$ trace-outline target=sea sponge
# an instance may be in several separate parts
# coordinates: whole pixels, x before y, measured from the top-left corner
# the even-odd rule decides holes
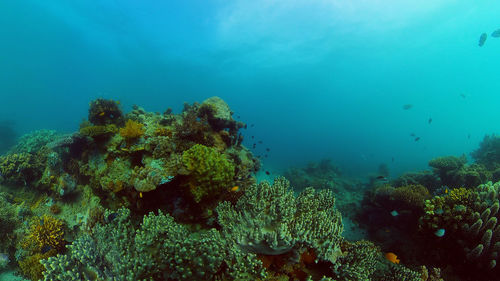
[[[188,184],[190,191],[196,202],[200,202],[204,197],[208,196],[212,197],[226,190],[226,188],[230,187],[233,180],[235,167],[233,163],[226,158],[225,155],[220,153],[214,149],[200,144],[197,144],[182,153],[182,161],[189,174]]]
[[[120,135],[127,140],[132,140],[136,139],[140,137],[144,134],[144,126],[143,124],[133,120],[129,119],[125,124],[125,127],[121,128],[119,131]]]

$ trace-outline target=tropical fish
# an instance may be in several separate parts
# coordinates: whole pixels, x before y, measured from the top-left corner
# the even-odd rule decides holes
[[[404,106],[403,104],[403,109],[406,110],[410,109],[414,106],[411,104],[405,104]]]
[[[460,95],[464,100],[466,97],[466,95],[462,93]]]
[[[482,47],[484,44],[487,38],[487,34],[486,33],[482,33],[479,39],[478,46]]]
[[[420,140],[420,137],[416,137],[415,139],[415,143],[416,142]]]
[[[415,133],[411,133],[410,136],[415,137]]]
[[[233,186],[230,191],[233,192],[238,192],[239,190],[239,186]]]
[[[399,264],[400,260],[397,257],[397,255],[391,252],[387,252],[389,253],[385,253],[385,258],[391,262],[397,264]]]
[[[432,120],[432,118],[429,118],[428,123],[429,124],[431,124]]]
[[[265,171],[266,176],[267,175],[270,175],[270,172],[269,171]]]
[[[101,117],[105,115],[105,112],[100,112],[102,113],[99,113],[100,118]]]
[[[443,228],[439,228],[441,229],[437,229],[434,233],[437,237],[443,237],[445,234],[445,229]]]
[[[266,148],[266,151],[269,152],[271,150],[268,148]]]
[[[390,213],[391,215],[391,216],[395,217],[399,215],[399,213],[395,210],[394,210]]]
[[[491,33],[491,36],[496,38],[500,37],[500,29],[498,29],[494,31]]]

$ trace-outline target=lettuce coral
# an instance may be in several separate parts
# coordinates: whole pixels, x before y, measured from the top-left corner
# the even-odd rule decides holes
[[[205,197],[210,196],[215,196],[228,188],[233,180],[235,167],[231,161],[227,160],[225,156],[214,149],[200,144],[197,144],[182,153],[182,161],[188,172],[189,176],[188,184],[190,191],[196,202],[200,202]]]

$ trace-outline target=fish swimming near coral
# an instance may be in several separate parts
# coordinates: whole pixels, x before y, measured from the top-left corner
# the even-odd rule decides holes
[[[412,108],[414,106],[411,104],[405,104],[404,106],[403,104],[403,109],[406,110],[408,110]]]
[[[395,217],[399,215],[399,214],[396,210],[392,210],[394,211],[391,211],[391,216]]]
[[[486,33],[482,33],[479,39],[478,46],[482,47],[484,44],[487,38],[487,34]]]
[[[438,229],[433,233],[438,237],[443,237],[445,234],[445,229],[441,228],[439,229]]]
[[[400,262],[400,259],[397,258],[397,255],[391,252],[387,252],[389,253],[385,253],[385,258],[391,262],[397,264],[401,263]]]
[[[232,192],[238,192],[239,190],[239,186],[234,186],[229,190]]]
[[[491,33],[491,37],[495,37],[496,38],[500,37],[500,29],[498,29],[496,30]]]

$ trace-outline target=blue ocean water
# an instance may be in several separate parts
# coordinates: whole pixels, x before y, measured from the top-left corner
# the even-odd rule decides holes
[[[14,123],[19,134],[42,128],[74,132],[87,113],[89,100],[101,97],[119,100],[127,112],[135,103],[151,111],[163,111],[170,106],[179,113],[184,102],[202,101],[214,94],[224,99],[249,128],[244,132],[246,146],[252,146],[252,136],[264,142],[253,151],[260,156],[269,148],[269,155],[264,162],[266,169],[277,171],[290,165],[331,157],[347,174],[360,175],[376,171],[378,164],[387,163],[393,174],[426,168],[428,160],[437,156],[467,153],[476,148],[484,135],[499,132],[500,85],[498,78],[500,39],[489,36],[482,48],[477,45],[482,32],[489,34],[499,28],[500,2],[489,0],[479,2],[442,0],[402,1],[391,0],[321,1],[290,0],[222,1],[7,1],[0,1],[0,94],[0,120]],[[413,105],[409,110],[402,109],[405,104]]]

